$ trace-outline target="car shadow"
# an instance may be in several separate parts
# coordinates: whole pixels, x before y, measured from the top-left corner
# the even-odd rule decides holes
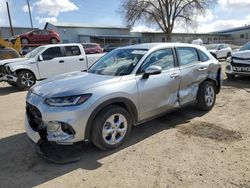
[[[91,144],[83,144],[75,151],[71,151],[73,155],[76,151],[80,158],[78,162],[62,165],[55,164],[45,160],[36,154],[29,141],[25,133],[14,135],[6,138],[0,139],[0,184],[4,187],[21,187],[33,187],[41,184],[80,168],[88,170],[95,170],[102,167],[100,160],[104,158],[136,144],[160,132],[174,128],[178,125],[189,122],[193,118],[202,116],[206,114],[206,112],[199,111],[191,106],[161,117],[133,128],[129,139],[125,142],[123,146],[117,149],[109,151],[102,151],[98,149]],[[133,156],[133,152],[131,149],[131,153]]]
[[[0,84],[0,96],[8,95],[13,93],[22,92],[22,90],[21,90],[17,87],[11,86],[7,84],[1,83]]]
[[[233,80],[229,80],[227,79],[223,80],[223,86],[235,87],[236,88],[242,89],[246,89],[250,88],[250,77],[237,77]]]

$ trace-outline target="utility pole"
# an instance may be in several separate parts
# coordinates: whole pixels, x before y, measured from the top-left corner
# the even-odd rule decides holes
[[[9,21],[11,32],[11,36],[14,36],[13,27],[12,26],[11,15],[10,14],[8,2],[6,1],[7,10],[8,14]]]
[[[33,28],[33,24],[32,19],[30,5],[29,0],[27,0],[28,9],[29,13],[30,20],[31,28]]]

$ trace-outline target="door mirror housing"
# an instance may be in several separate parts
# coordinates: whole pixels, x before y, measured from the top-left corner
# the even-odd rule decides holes
[[[42,55],[39,55],[38,57],[38,61],[43,61],[43,59]]]
[[[159,66],[152,65],[150,66],[144,71],[143,78],[146,79],[151,75],[156,75],[161,74],[162,70],[163,69]]]

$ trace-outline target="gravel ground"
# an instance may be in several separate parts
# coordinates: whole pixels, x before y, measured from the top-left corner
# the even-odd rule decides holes
[[[14,88],[0,83],[0,157],[0,187],[31,187],[35,186],[42,187],[131,187],[210,187],[242,187],[250,188],[250,78],[241,78],[236,81],[230,81],[224,80],[224,85],[221,92],[217,97],[217,101],[213,110],[208,113],[200,112],[193,107],[189,107],[136,127],[132,131],[130,138],[122,148],[108,152],[100,151],[90,144],[82,145],[79,152],[81,160],[77,162],[65,165],[53,164],[36,155],[24,131],[25,96],[27,92],[21,92]]]

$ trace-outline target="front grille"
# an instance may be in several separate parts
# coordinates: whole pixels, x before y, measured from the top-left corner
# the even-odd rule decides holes
[[[42,123],[42,115],[40,111],[34,106],[28,103],[26,103],[26,112],[28,121],[30,126],[34,131],[38,131],[39,127]]]
[[[234,67],[250,67],[250,64],[237,63],[231,62],[231,65]]]

